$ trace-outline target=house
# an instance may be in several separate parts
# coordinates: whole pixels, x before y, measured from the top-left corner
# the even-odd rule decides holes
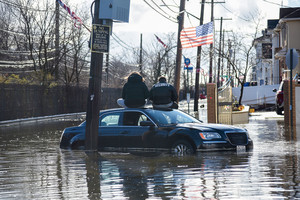
[[[288,49],[295,48],[299,55],[300,51],[300,7],[296,7],[294,8],[280,8],[280,19],[273,32],[273,45],[275,46],[274,51],[274,67],[278,70],[280,75],[279,80],[286,79],[289,77],[289,73],[288,68],[285,63],[285,59]],[[300,72],[300,65],[298,61],[298,64],[293,71],[293,76]]]
[[[279,79],[279,71],[274,69],[273,60],[273,45],[274,47],[272,35],[273,31],[273,30],[276,26],[278,22],[278,20],[268,20],[268,28],[262,31],[262,36],[253,40],[256,53],[256,64],[252,69],[251,77],[250,78],[251,82],[257,83],[258,86],[265,85],[269,85],[278,84],[280,83],[276,80]]]

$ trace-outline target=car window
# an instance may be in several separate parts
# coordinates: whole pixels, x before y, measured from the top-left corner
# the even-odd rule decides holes
[[[144,121],[148,120],[146,116],[143,113],[139,112],[124,112],[123,117],[123,126],[140,126],[140,122],[143,121]]]
[[[178,110],[167,111],[155,110],[150,110],[152,111],[148,111],[148,113],[153,120],[158,123],[162,125],[178,124],[183,123],[194,123],[201,122],[196,119]]]
[[[279,91],[282,91],[283,89],[284,82],[283,80],[280,84],[279,89]]]
[[[103,115],[100,119],[99,127],[100,126],[119,126],[120,117],[121,113],[119,112],[115,113],[111,113]]]

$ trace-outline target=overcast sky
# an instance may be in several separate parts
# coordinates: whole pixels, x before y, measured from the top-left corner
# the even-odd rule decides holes
[[[129,23],[114,23],[113,28],[114,33],[131,47],[138,47],[140,34],[143,33],[143,41],[146,43],[155,40],[154,34],[157,34],[163,40],[166,33],[171,32],[177,33],[178,25],[177,23],[173,22],[178,14],[180,0],[131,0],[130,5],[130,16]],[[253,16],[255,19],[262,18],[261,25],[262,23],[261,30],[265,29],[267,24],[268,19],[279,19],[279,10],[281,6],[300,7],[300,0],[215,0],[215,2],[227,2],[225,3],[215,3],[214,10],[214,18],[219,19],[222,17],[229,20],[223,20],[223,29],[230,31],[249,32],[254,31],[251,22],[247,21]],[[186,3],[186,11],[200,18],[200,5],[201,0],[188,0]],[[199,20],[189,15],[189,18],[185,14],[184,27],[199,26]],[[210,22],[211,17],[211,4],[205,4],[204,23]],[[77,0],[71,2],[80,2],[80,4],[91,5],[92,0],[81,1]],[[219,30],[220,24],[220,20],[215,20],[215,30]],[[149,4],[164,15],[165,17],[159,14],[152,8],[147,4]],[[165,3],[169,7],[160,6]],[[112,46],[111,50],[114,51],[116,48]],[[206,0],[206,2],[210,2],[210,0]]]

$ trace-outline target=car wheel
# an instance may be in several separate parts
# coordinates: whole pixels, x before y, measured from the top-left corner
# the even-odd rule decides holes
[[[188,142],[184,140],[181,140],[177,141],[173,144],[171,149],[172,153],[179,154],[191,154],[195,153],[195,151],[191,144]]]
[[[283,110],[277,106],[276,107],[276,112],[278,115],[282,115],[282,112]]]

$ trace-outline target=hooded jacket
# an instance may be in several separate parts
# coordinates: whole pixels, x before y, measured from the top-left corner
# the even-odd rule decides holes
[[[143,81],[141,76],[138,74],[132,74],[128,77],[128,81],[125,84],[122,91],[122,97],[124,100],[125,105],[130,108],[139,107],[145,105],[146,101],[145,101],[149,96],[149,91],[146,85]]]

